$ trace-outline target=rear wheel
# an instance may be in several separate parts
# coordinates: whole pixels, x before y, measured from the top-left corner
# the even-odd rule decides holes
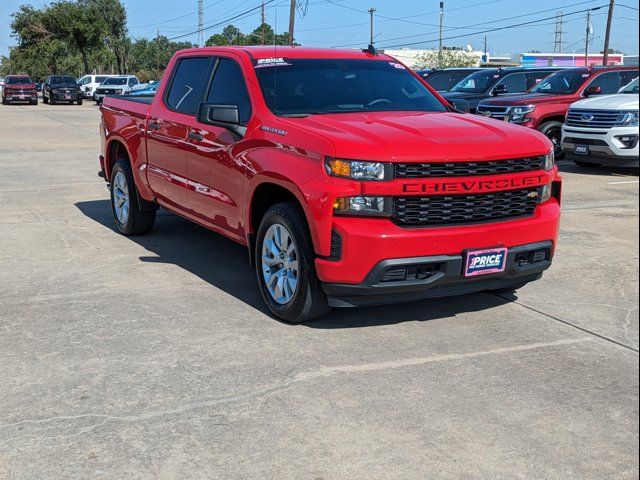
[[[272,314],[286,322],[299,323],[311,320],[326,314],[330,311],[325,293],[317,276],[315,268],[315,258],[313,246],[305,219],[300,207],[292,203],[281,203],[272,207],[265,213],[258,231],[255,253],[255,261],[258,280],[262,296]]]
[[[156,217],[156,210],[143,210],[140,206],[135,184],[129,163],[123,160],[118,160],[114,166],[111,173],[111,196],[112,212],[116,226],[121,233],[128,236],[147,234],[153,227]]]
[[[564,155],[561,144],[562,138],[562,123],[557,121],[550,121],[543,124],[539,127],[539,131],[545,135],[553,144],[555,156],[558,159],[562,158]]]

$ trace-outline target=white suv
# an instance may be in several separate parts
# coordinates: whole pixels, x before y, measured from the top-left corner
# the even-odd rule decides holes
[[[127,94],[136,86],[140,84],[140,83],[137,77],[132,75],[127,75],[123,76],[120,76],[108,78],[96,89],[93,98],[98,104],[101,104],[103,99],[107,95],[120,95]]]
[[[577,165],[587,167],[610,166],[638,168],[639,164],[639,82],[637,78],[629,84],[621,89],[618,94],[593,97],[573,103],[570,108],[562,128],[562,148],[567,158],[573,160]]]
[[[119,75],[108,75],[86,75],[80,78],[77,83],[80,87],[82,94],[85,98],[93,98],[94,93],[98,86],[102,84],[107,78],[117,77]]]

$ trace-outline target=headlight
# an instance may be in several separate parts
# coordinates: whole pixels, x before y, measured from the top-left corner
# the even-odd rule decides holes
[[[342,215],[374,216],[387,217],[391,215],[391,201],[388,197],[374,196],[376,197],[361,196],[356,197],[344,197],[336,199],[333,206],[335,214]]]
[[[525,106],[519,106],[513,107],[510,113],[509,117],[509,121],[515,123],[523,123],[527,121],[526,115],[534,111],[536,107],[533,105],[527,105]]]
[[[551,152],[544,156],[543,167],[545,171],[549,171],[553,169],[555,165],[555,154],[553,150]]]
[[[356,161],[336,159],[327,159],[325,164],[327,172],[329,175],[363,181],[382,181],[390,179],[391,175],[391,164],[376,162]]]
[[[639,112],[637,111],[630,111],[626,112],[623,112],[624,114],[622,119],[621,126],[639,126]]]

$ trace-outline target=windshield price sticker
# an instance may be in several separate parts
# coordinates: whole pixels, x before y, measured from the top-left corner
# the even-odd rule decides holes
[[[287,59],[274,57],[272,58],[258,59],[256,63],[255,68],[275,67],[278,66],[289,66],[293,65],[286,60]]]
[[[390,65],[397,69],[404,70],[406,70],[406,67],[405,67],[401,64],[394,62],[389,62]]]

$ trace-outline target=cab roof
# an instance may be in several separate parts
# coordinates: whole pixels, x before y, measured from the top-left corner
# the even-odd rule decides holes
[[[179,53],[208,53],[212,54],[224,52],[243,52],[248,55],[251,59],[263,59],[275,57],[293,58],[334,59],[373,59],[394,60],[390,56],[380,53],[376,55],[358,50],[345,50],[326,48],[292,47],[285,46],[216,46],[212,47],[206,47],[183,50]]]

